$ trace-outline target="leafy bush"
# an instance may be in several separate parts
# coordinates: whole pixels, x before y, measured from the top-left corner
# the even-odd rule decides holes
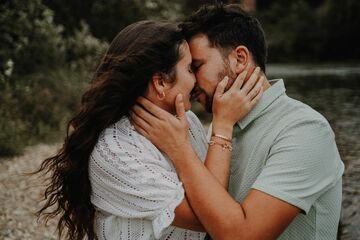
[[[13,61],[13,74],[26,74],[38,71],[47,68],[52,68],[63,64],[65,59],[65,45],[61,34],[63,30],[62,26],[53,24],[53,12],[41,3],[41,0],[13,0],[0,4],[0,65],[3,72],[6,62]]]
[[[90,31],[89,26],[85,22],[81,22],[80,28],[76,30],[72,36],[69,36],[66,40],[66,56],[67,56],[66,60],[73,70],[90,70],[95,68],[97,64],[97,59],[104,54],[108,46],[108,43],[101,41],[93,36]]]
[[[269,61],[320,61],[324,60],[329,61],[357,60],[360,53],[360,48],[356,46],[360,40],[360,35],[357,30],[360,28],[360,16],[358,13],[360,9],[360,1],[356,0],[346,0],[342,1],[330,0],[321,1],[299,0],[288,1],[284,0],[274,0],[272,1],[258,1],[258,9],[256,13],[262,24],[267,35],[269,51]]]
[[[84,73],[80,72],[76,74],[72,70],[63,68],[64,69],[53,70],[49,72],[42,72],[20,77],[23,79],[13,79],[19,82],[26,82],[30,84],[18,84],[14,87],[6,87],[0,97],[0,156],[17,154],[21,153],[24,147],[38,142],[42,142],[58,140],[59,136],[64,135],[65,131],[66,123],[69,120],[79,101],[80,96],[79,92],[82,92],[86,85],[88,79]]]
[[[93,37],[85,23],[81,24],[79,29],[75,29],[74,34],[66,37],[62,36],[63,26],[53,23],[53,12],[42,4],[40,0],[11,0],[0,6],[0,60],[0,156],[8,156],[21,153],[25,146],[39,142],[56,140],[65,133],[66,123],[76,108],[79,101],[80,95],[89,79],[89,73],[93,71],[98,61],[98,56],[105,51],[107,44]]]
[[[166,0],[91,0],[74,0],[70,1],[56,0],[44,0],[44,4],[55,11],[55,22],[65,26],[65,35],[71,35],[75,32],[73,31],[80,26],[82,20],[89,24],[91,31],[97,38],[104,39],[111,41],[120,30],[126,26],[136,21],[147,19],[170,20],[177,20],[183,17],[184,0],[174,0],[170,1]],[[193,6],[195,4],[193,0],[192,2]]]

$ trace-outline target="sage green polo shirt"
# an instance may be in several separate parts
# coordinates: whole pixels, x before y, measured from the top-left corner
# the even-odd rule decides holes
[[[263,192],[296,206],[302,211],[282,234],[278,239],[303,239],[307,240],[314,239],[336,239],[341,208],[342,194],[342,177],[344,166],[339,154],[335,141],[335,136],[327,120],[320,114],[307,105],[291,98],[286,95],[283,80],[271,80],[272,85],[264,94],[256,107],[244,118],[238,122],[234,129],[233,140],[233,152],[230,175],[229,192],[238,202],[242,202],[252,188]]]

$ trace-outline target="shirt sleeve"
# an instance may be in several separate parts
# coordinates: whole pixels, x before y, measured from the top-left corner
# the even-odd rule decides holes
[[[289,203],[308,213],[311,207],[319,196],[320,196],[336,183],[341,176],[344,168],[334,138],[334,134],[326,120],[322,120],[316,119],[296,122],[285,128],[278,136],[270,149],[268,157],[264,167],[252,187]]]
[[[168,227],[172,222],[175,216],[175,208],[180,204],[184,197],[184,189],[175,172],[168,161],[147,139],[133,131],[129,134],[136,134],[131,136],[117,133],[109,133],[103,138],[98,143],[95,147],[90,159],[90,178],[92,185],[92,203],[97,207],[104,211],[114,215],[126,218],[143,218],[151,221],[155,237],[160,238],[164,229]]]

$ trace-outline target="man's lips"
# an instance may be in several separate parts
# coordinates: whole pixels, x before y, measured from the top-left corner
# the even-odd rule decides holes
[[[200,88],[196,87],[193,87],[195,88],[191,91],[190,96],[191,96],[190,98],[191,100],[195,100],[197,101],[199,96],[202,94],[202,90]]]

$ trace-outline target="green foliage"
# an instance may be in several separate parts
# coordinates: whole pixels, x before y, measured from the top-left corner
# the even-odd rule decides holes
[[[48,8],[42,4],[40,0],[12,0],[0,5],[0,64],[2,70],[5,66],[8,62],[13,62],[13,72],[16,74],[26,74],[37,71],[45,67],[51,68],[63,63],[65,55],[65,48],[61,34],[63,27],[53,24],[53,12]]]
[[[94,37],[91,33],[89,27],[85,22],[81,22],[79,29],[76,29],[73,35],[70,36],[65,40],[66,44],[66,62],[70,65],[71,69],[83,71],[96,69],[95,68],[98,62],[94,60],[100,59],[100,58],[105,52],[108,47],[108,43],[100,40]]]
[[[183,4],[181,0],[175,0],[171,1],[163,0],[109,0],[105,1],[101,0],[74,0],[70,1],[58,0],[44,0],[44,2],[47,6],[55,11],[55,21],[64,26],[66,35],[72,35],[75,29],[81,25],[81,21],[85,21],[90,27],[91,32],[97,37],[101,39],[105,39],[110,42],[120,30],[126,26],[136,21],[147,19],[168,20],[178,20],[183,16],[182,12]]]
[[[360,17],[359,13],[360,9],[360,1],[356,0],[345,0],[341,1],[331,0],[327,0],[325,5],[323,7],[323,14],[321,17],[321,25],[325,32],[322,46],[321,59],[334,59],[332,60],[346,59],[359,60],[360,52],[360,47],[358,46],[360,42],[360,35],[359,31],[360,27]]]
[[[270,62],[279,61],[318,61],[322,60],[335,61],[350,59],[357,60],[360,52],[360,48],[357,46],[360,41],[360,35],[357,31],[360,27],[360,16],[358,13],[360,9],[360,2],[356,0],[345,0],[340,2],[335,0],[324,0],[320,1],[302,0],[287,1],[283,0],[276,0],[272,1],[259,1],[257,15],[264,28],[267,35]]]
[[[53,12],[38,0],[11,0],[0,6],[0,57],[0,156],[7,156],[21,153],[25,146],[41,141],[58,140],[60,133],[64,134],[66,125],[76,108],[79,101],[80,95],[89,79],[89,72],[94,70],[100,55],[104,53],[107,43],[101,41],[92,35],[87,24],[82,23],[74,31],[72,35],[63,37],[63,26],[53,23]]]
[[[14,86],[5,86],[0,97],[0,156],[17,154],[21,152],[25,146],[39,142],[54,140],[65,132],[65,124],[70,118],[73,112],[76,108],[80,97],[79,92],[82,92],[86,85],[87,79],[84,73],[73,74],[75,73],[68,69],[60,69],[47,72],[40,72],[21,77],[21,79],[15,78],[17,82],[22,83]]]

